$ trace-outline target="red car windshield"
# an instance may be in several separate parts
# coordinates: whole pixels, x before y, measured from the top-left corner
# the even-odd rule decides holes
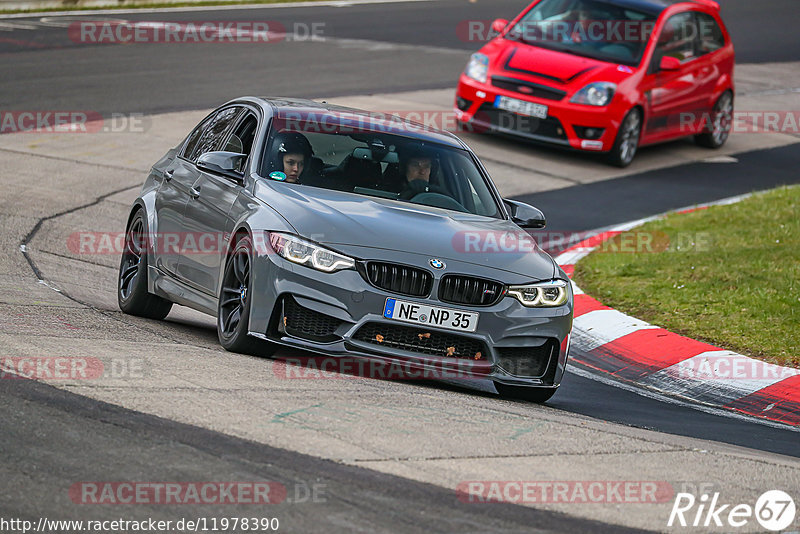
[[[505,38],[544,48],[626,65],[638,65],[655,24],[656,15],[635,10],[597,0],[543,0],[538,3],[506,33]]]

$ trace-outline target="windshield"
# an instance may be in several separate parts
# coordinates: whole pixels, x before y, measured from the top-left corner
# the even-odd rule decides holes
[[[596,0],[541,0],[506,34],[506,38],[545,48],[606,61],[628,65],[638,65],[655,24],[655,15],[638,11]]]
[[[274,126],[264,156],[261,175],[273,180],[341,191],[369,197],[375,197],[435,207],[458,212],[497,218],[503,217],[481,172],[467,151],[425,140],[378,131],[311,122],[289,121],[292,127]]]

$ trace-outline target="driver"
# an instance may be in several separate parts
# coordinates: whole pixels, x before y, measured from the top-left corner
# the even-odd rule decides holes
[[[313,150],[309,141],[304,135],[298,132],[281,132],[274,137],[273,144],[273,155],[271,159],[273,170],[283,172],[286,176],[286,182],[293,183],[299,183],[301,177],[304,171],[309,165],[309,161],[313,155]]]
[[[433,192],[447,195],[449,196],[448,192],[436,184],[431,182],[431,176],[434,164],[434,157],[432,152],[422,147],[413,147],[402,154],[401,165],[401,174],[405,179],[406,183],[400,195],[401,199],[409,200],[419,194],[427,192]]]

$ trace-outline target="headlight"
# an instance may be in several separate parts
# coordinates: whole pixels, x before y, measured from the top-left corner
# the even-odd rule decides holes
[[[525,307],[554,307],[562,305],[566,302],[568,297],[567,282],[563,280],[553,280],[549,281],[527,285],[515,286],[509,286],[507,295],[516,297]]]
[[[289,234],[270,232],[269,236],[271,248],[280,256],[294,263],[305,265],[324,272],[333,272],[354,267],[356,263],[353,259]]]
[[[610,103],[616,91],[616,84],[608,82],[597,82],[589,84],[576,93],[569,102],[595,106],[604,106]]]
[[[488,56],[480,53],[473,53],[465,69],[465,74],[469,77],[483,83],[487,81],[488,64],[489,62]]]

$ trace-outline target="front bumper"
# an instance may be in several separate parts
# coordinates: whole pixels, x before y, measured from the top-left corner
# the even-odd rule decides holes
[[[613,102],[607,106],[599,107],[569,103],[569,94],[559,100],[539,98],[503,89],[487,83],[481,83],[462,74],[459,81],[454,109],[457,119],[467,126],[468,131],[492,131],[579,150],[603,152],[611,150],[625,111],[616,107]],[[494,104],[497,96],[504,96],[548,106],[547,119],[524,116],[496,108]],[[598,129],[603,131],[598,135]]]
[[[422,371],[418,378],[480,378],[511,385],[554,388],[559,385],[566,366],[573,315],[572,294],[565,305],[555,308],[525,308],[514,297],[503,297],[493,306],[468,306],[442,302],[436,298],[441,273],[436,273],[430,296],[417,298],[395,294],[373,286],[355,269],[330,274],[293,264],[274,254],[265,254],[254,258],[249,334],[283,345],[334,357],[348,357],[389,364],[401,364],[404,369]],[[437,306],[480,313],[477,331],[469,333],[407,324],[382,317],[387,297]],[[454,262],[448,261],[448,272],[470,273]],[[442,347],[452,345],[453,356],[430,349],[438,344]],[[380,342],[375,341],[375,332],[379,332]]]

